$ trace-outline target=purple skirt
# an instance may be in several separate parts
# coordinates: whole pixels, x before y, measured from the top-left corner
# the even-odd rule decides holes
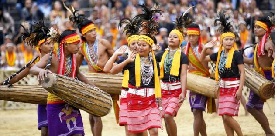
[[[258,95],[254,93],[255,92],[251,90],[249,95],[249,99],[246,105],[248,109],[249,108],[254,108],[258,110],[264,109],[263,108],[264,102]],[[272,80],[272,72],[269,70],[265,70],[264,73],[266,79],[271,80]]]
[[[61,103],[63,104],[47,104],[47,108],[48,126],[48,132],[49,136],[67,136],[75,134],[80,134],[84,135],[84,131],[82,119],[79,109],[76,108],[65,103]]]
[[[205,111],[206,107],[206,105],[207,97],[203,95],[196,93],[195,93],[191,91],[190,90],[189,97],[189,101],[191,108],[191,110],[195,109]]]
[[[48,127],[47,112],[47,108],[46,110],[47,105],[45,104],[38,104],[38,130],[41,130],[42,127]]]

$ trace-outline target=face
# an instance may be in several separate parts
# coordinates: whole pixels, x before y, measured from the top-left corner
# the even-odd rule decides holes
[[[136,51],[137,50],[138,42],[139,41],[135,40],[131,42],[129,46],[131,51]]]
[[[193,45],[197,44],[199,39],[199,35],[188,35],[188,41]]]
[[[223,38],[223,42],[222,40],[223,44],[222,42],[224,48],[228,50],[232,48],[234,44],[235,40],[235,38],[233,37],[227,37]]]
[[[77,42],[79,43],[74,43],[66,44],[65,47],[70,53],[74,54],[78,53],[80,44],[82,42]]]
[[[149,53],[151,50],[151,49],[150,45],[146,42],[142,40],[139,40],[138,42],[137,51],[141,57],[147,57]]]
[[[94,40],[96,37],[96,29],[95,28],[91,30],[90,30],[84,35],[82,36],[86,38],[86,40]]]
[[[263,28],[257,25],[255,25],[254,28],[254,35],[259,37],[264,35],[266,32]]]
[[[54,43],[49,40],[48,38],[47,41],[42,44],[41,45],[39,48],[42,53],[48,53],[53,50],[54,46]]]
[[[168,46],[173,47],[178,47],[180,45],[180,41],[177,35],[178,34],[172,33],[170,33],[168,39]]]

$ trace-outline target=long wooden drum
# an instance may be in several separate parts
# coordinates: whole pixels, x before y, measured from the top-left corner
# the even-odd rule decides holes
[[[263,99],[265,100],[270,98],[274,96],[275,92],[274,87],[273,89],[274,83],[268,80],[253,69],[246,65],[245,66],[245,74],[246,76],[245,81],[245,85],[252,90]]]
[[[123,77],[122,74],[116,75],[109,74],[97,73],[86,73],[85,75],[87,79],[91,82],[96,86],[108,93],[111,94],[117,94],[119,95],[121,91],[122,87],[122,81]]]
[[[108,93],[101,90],[97,87],[94,87],[77,80],[65,76],[54,74],[48,74],[47,77],[42,84],[43,89],[44,88],[51,93],[55,94],[56,95],[66,102],[76,107],[96,116],[104,116],[108,114],[109,113],[112,106],[112,99],[110,95]]]
[[[204,77],[197,75],[189,73],[187,73],[187,89],[191,90],[192,91],[203,95],[208,97],[217,98],[217,93],[219,89],[219,87],[218,82],[207,77]]]
[[[28,103],[35,104],[46,104],[47,102],[47,94],[48,92],[40,86],[32,85],[17,85],[15,86],[10,87],[4,86],[0,86],[0,100],[4,100],[11,101]]]

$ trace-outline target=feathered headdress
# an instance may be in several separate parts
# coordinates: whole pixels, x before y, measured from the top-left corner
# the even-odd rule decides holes
[[[59,38],[59,34],[54,28],[48,29],[50,28],[46,27],[43,20],[39,20],[41,21],[36,22],[32,25],[31,26],[31,30],[27,30],[24,26],[20,25],[23,27],[24,31],[22,34],[23,41],[27,43],[27,45],[34,47],[38,47],[42,44],[43,44],[49,37],[52,42],[57,42]]]
[[[122,18],[124,19],[121,19],[119,23],[119,27],[123,27],[123,25],[125,25],[123,29],[123,31],[126,35],[128,37],[135,34],[138,34],[139,28],[139,23],[137,22],[140,22],[134,19],[136,18],[131,19],[127,18]]]
[[[135,23],[139,24],[139,29],[140,27],[139,33],[141,34],[145,34],[153,36],[157,34],[158,32],[158,21],[157,23],[158,16],[156,15],[157,13],[161,15],[162,13],[162,11],[158,9],[158,6],[156,5],[151,9],[147,7],[143,4],[144,5],[139,5],[142,9],[143,13],[141,14],[139,14],[134,17]]]
[[[96,28],[93,22],[93,21],[87,19],[84,14],[79,14],[77,9],[76,11],[73,7],[70,8],[65,5],[65,3],[63,3],[64,7],[72,14],[69,16],[69,20],[74,23],[75,26],[78,27],[79,31],[82,35],[86,34],[87,32],[95,28]]]
[[[218,52],[216,64],[215,79],[218,80],[219,80],[219,74],[218,67],[220,59],[221,53],[223,50],[222,40],[226,37],[231,37],[235,38],[235,33],[233,31],[233,27],[230,22],[229,19],[231,17],[226,16],[226,12],[223,10],[221,11],[220,11],[217,18],[215,19],[214,24],[215,26],[220,25],[218,29],[221,33],[220,40],[220,47]],[[226,61],[225,68],[231,68],[231,65],[234,53],[237,48],[236,44],[234,43],[233,47],[229,50]]]
[[[189,13],[190,9],[194,8],[192,7],[194,6],[190,7],[180,16],[176,18],[175,25],[175,29],[177,29],[181,32],[183,33],[183,28],[187,28],[187,26],[193,22],[193,18]]]

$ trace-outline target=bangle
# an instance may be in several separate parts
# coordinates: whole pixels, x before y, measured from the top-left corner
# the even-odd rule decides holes
[[[163,107],[158,107],[158,108],[161,112],[163,109]]]

